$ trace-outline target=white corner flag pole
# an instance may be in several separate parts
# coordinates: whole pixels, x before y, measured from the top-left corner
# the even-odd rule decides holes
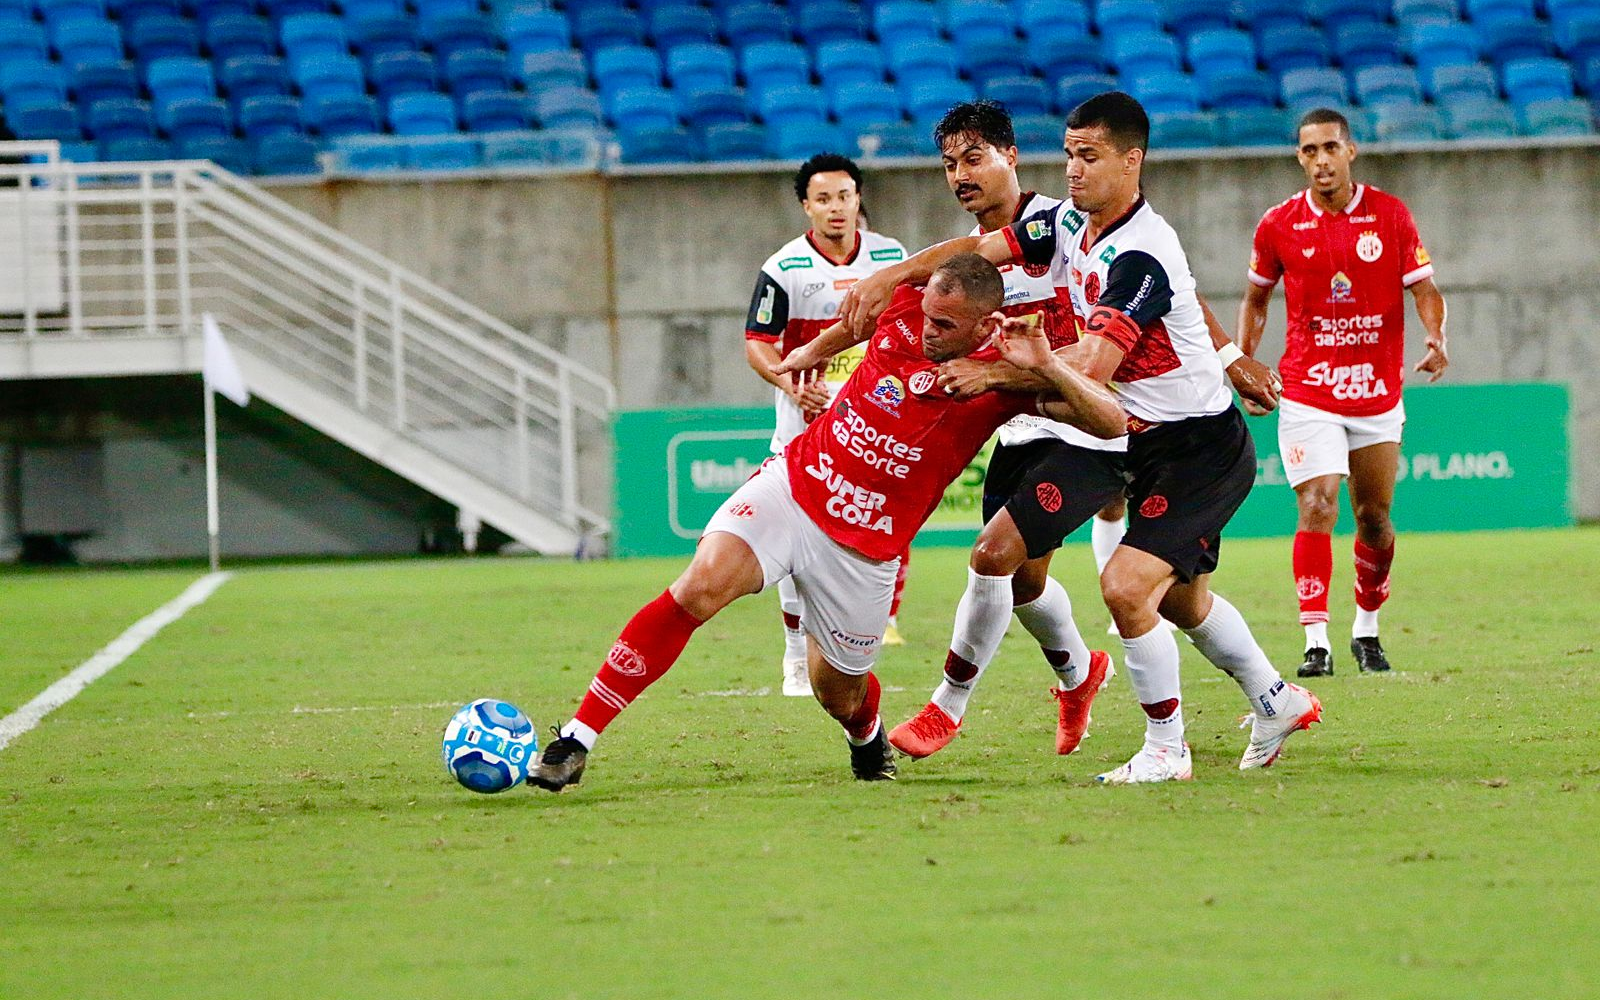
[[[220,532],[215,393],[221,393],[241,407],[249,404],[250,395],[238,365],[213,316],[208,313],[202,315],[203,351],[202,371],[203,379],[207,507],[207,525],[210,571],[216,573],[220,564]]]

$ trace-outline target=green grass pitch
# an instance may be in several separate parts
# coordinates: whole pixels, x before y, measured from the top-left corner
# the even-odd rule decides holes
[[[1016,626],[976,697],[962,739],[886,784],[852,782],[841,732],[813,703],[774,694],[780,641],[772,595],[745,600],[701,630],[680,663],[605,734],[582,785],[559,796],[521,789],[488,798],[458,788],[439,767],[438,731],[456,705],[490,694],[514,701],[543,727],[566,719],[623,621],[678,573],[678,560],[572,564],[530,560],[422,561],[248,569],[0,755],[0,998],[395,998],[485,995],[545,998],[1412,998],[1594,997],[1600,988],[1599,529],[1563,531],[1403,536],[1384,634],[1398,673],[1356,677],[1340,642],[1337,676],[1315,684],[1327,715],[1267,772],[1239,773],[1238,690],[1182,642],[1195,782],[1144,788],[1099,788],[1088,780],[1138,748],[1142,719],[1122,677],[1103,694],[1082,752],[1055,757],[1048,669]],[[181,589],[194,574],[167,570],[5,574],[0,714],[5,715]],[[901,622],[911,643],[882,657],[885,720],[892,725],[921,707],[938,676],[966,553],[919,549]],[[1273,659],[1290,674],[1300,651],[1285,540],[1228,542],[1216,586],[1244,611]],[[1055,563],[1092,645],[1107,640],[1087,547],[1069,546]],[[1350,621],[1348,540],[1336,540],[1334,634]]]

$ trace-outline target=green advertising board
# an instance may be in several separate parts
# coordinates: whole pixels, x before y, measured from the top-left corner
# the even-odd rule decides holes
[[[1393,516],[1400,531],[1438,531],[1570,525],[1573,521],[1569,490],[1568,398],[1565,386],[1541,384],[1414,387],[1406,396],[1407,417]],[[767,459],[774,418],[772,408],[710,408],[627,411],[615,420],[616,489],[615,554],[625,556],[690,554],[703,526],[718,506]],[[1259,452],[1256,487],[1228,528],[1233,537],[1289,535],[1295,530],[1295,504],[1278,455],[1275,415],[1248,421]],[[916,542],[920,545],[970,545],[981,523],[982,484],[990,451],[987,446],[952,485]],[[1339,531],[1354,529],[1346,503]]]

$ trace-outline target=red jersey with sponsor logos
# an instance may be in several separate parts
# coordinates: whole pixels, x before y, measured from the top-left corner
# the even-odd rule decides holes
[[[963,470],[997,428],[1018,414],[1035,410],[1034,396],[994,391],[963,402],[950,399],[936,384],[937,364],[923,355],[922,289],[900,287],[880,317],[861,362],[828,410],[811,423],[784,451],[794,499],[833,540],[871,559],[886,560],[900,556],[939,503],[944,490]],[[981,361],[997,360],[998,351],[988,343],[968,356]]]
[[[1369,185],[1357,185],[1350,203],[1339,213],[1328,213],[1317,207],[1306,190],[1266,212],[1256,231],[1248,278],[1258,286],[1269,287],[1284,278],[1288,317],[1285,352],[1280,363],[1284,397],[1322,410],[1352,416],[1368,416],[1387,412],[1400,402],[1404,363],[1405,288],[1433,275],[1433,267],[1408,208],[1397,198]]]

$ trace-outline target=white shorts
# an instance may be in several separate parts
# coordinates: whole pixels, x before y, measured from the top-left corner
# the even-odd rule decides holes
[[[1285,399],[1280,402],[1278,429],[1280,455],[1289,484],[1294,488],[1314,478],[1330,475],[1349,476],[1349,453],[1376,444],[1401,442],[1405,417],[1403,402],[1384,413],[1370,416],[1345,416]]]
[[[802,626],[834,667],[847,674],[860,676],[870,671],[878,654],[889,615],[899,560],[875,561],[831,540],[792,497],[785,462],[780,458],[766,461],[758,472],[729,497],[707,523],[702,536],[724,531],[745,541],[756,554],[763,571],[763,589],[792,576],[801,605]]]

